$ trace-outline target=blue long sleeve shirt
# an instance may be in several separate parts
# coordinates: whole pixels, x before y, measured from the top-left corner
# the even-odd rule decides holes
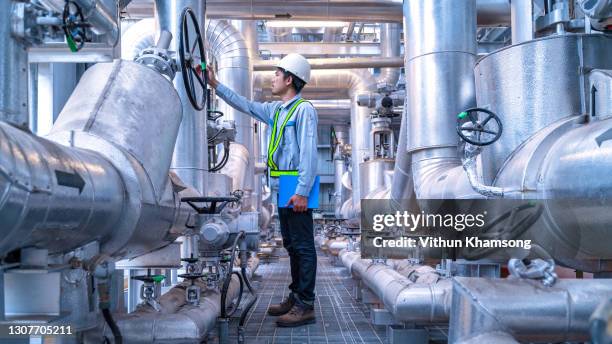
[[[272,158],[280,170],[298,170],[298,183],[294,193],[308,198],[315,179],[317,167],[317,131],[318,119],[317,112],[309,102],[303,102],[296,109],[292,117],[287,123],[278,148]],[[281,126],[294,102],[301,98],[301,94],[297,94],[294,98],[284,103],[280,101],[266,102],[262,103],[248,100],[220,83],[216,89],[217,94],[229,105],[269,125],[271,132],[275,113],[279,108],[280,110],[277,127],[277,138]]]

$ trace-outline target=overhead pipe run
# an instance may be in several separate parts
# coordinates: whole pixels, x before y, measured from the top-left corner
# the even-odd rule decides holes
[[[402,15],[402,0],[360,0],[347,2],[342,0],[318,0],[312,1],[290,0],[272,4],[255,0],[207,0],[207,10],[210,18],[261,20],[325,20],[355,22],[395,22],[399,23],[403,20]],[[510,22],[510,0],[477,0],[479,25],[487,26],[506,25]]]
[[[402,57],[354,57],[352,58],[316,58],[308,59],[312,70],[343,69],[353,69],[384,68],[398,68],[403,67],[404,61]],[[268,71],[275,70],[278,61],[274,60],[261,60],[254,63],[253,68],[256,71]]]

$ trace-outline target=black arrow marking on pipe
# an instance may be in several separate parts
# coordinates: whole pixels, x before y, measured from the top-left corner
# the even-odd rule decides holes
[[[75,188],[79,190],[79,194],[81,194],[83,189],[86,184],[84,180],[77,172],[69,173],[61,171],[55,170],[55,173],[58,185],[64,186],[66,187]]]

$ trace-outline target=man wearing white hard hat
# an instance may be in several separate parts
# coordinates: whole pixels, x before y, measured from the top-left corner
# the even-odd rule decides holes
[[[290,208],[279,204],[279,217],[284,246],[289,253],[292,281],[289,286],[290,294],[282,303],[270,306],[268,314],[279,317],[277,324],[284,327],[299,326],[315,322],[314,304],[315,296],[314,292],[317,260],[314,242],[312,210],[308,208],[308,198],[315,181],[317,165],[317,113],[313,106],[302,98],[300,92],[310,79],[310,65],[304,57],[298,54],[289,54],[282,59],[277,66],[272,85],[272,94],[280,97],[282,101],[277,101],[261,103],[248,100],[218,82],[213,71],[208,69],[208,82],[215,89],[217,94],[229,105],[255,118],[268,124],[271,129],[267,162],[272,180],[283,175],[297,175],[297,185],[293,195],[286,206],[294,206]]]

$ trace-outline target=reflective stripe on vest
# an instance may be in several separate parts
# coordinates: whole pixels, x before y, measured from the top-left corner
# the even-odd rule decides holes
[[[268,147],[268,165],[272,171],[278,170],[277,164],[273,161],[273,157],[279,146],[281,140],[284,134],[284,130],[286,125],[289,120],[293,115],[296,109],[301,103],[305,101],[304,99],[299,99],[290,109],[279,129],[277,134],[277,130],[278,119],[280,112],[280,106],[276,112],[274,118],[270,141]]]
[[[299,175],[298,170],[271,170],[270,173],[270,177],[279,177],[283,175],[297,176]]]

